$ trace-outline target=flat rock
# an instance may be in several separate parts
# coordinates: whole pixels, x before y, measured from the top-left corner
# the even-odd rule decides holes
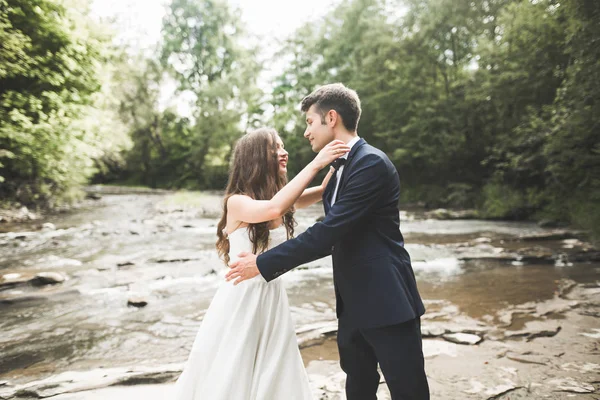
[[[152,383],[162,383],[171,381],[179,375],[183,368],[183,364],[172,364],[158,367],[112,368],[108,369],[104,368],[81,372],[80,371],[66,372],[49,378],[12,387],[0,387],[0,399],[8,399],[22,397],[46,398],[66,393],[72,393],[118,385],[130,385]]]
[[[441,326],[438,325],[424,324],[421,327],[421,331],[422,337],[426,338],[430,338],[439,337],[447,333],[447,330]]]
[[[30,280],[30,283],[35,286],[52,285],[62,283],[68,279],[62,273],[54,272],[42,272],[37,274],[36,274],[34,278]]]
[[[17,273],[11,273],[0,276],[0,290],[17,286],[28,284],[31,279],[31,276],[25,276],[21,274]]]
[[[303,348],[321,341],[328,337],[336,334],[338,329],[338,325],[337,321],[322,321],[324,322],[313,323],[315,324],[306,325],[296,330],[297,338],[299,347]]]
[[[462,333],[449,333],[442,336],[445,340],[458,344],[471,345],[476,345],[484,340],[479,336],[474,334]]]
[[[567,392],[574,393],[594,393],[595,391],[594,386],[588,383],[576,381],[575,379],[568,377],[570,378],[554,379],[546,382],[547,384],[555,387],[555,391]]]
[[[562,365],[561,368],[566,371],[576,371],[582,373],[600,373],[600,364],[591,363],[587,362],[582,364],[571,362]]]
[[[479,394],[483,394],[485,399],[492,400],[490,399],[495,399],[502,395],[510,392],[521,387],[518,386],[508,379],[505,379],[503,383],[490,387],[474,379],[470,380],[471,388],[463,391],[465,393],[474,395]]]
[[[457,357],[459,345],[449,342],[442,340],[438,340],[424,339],[423,342],[423,352],[424,358],[429,359],[437,356],[444,355],[452,357]]]
[[[516,331],[512,331],[508,330],[504,332],[504,338],[517,338],[522,337],[527,339],[527,341],[542,337],[552,337],[558,334],[562,328],[554,323],[550,323],[541,321],[531,321],[526,324],[526,328],[521,330]]]

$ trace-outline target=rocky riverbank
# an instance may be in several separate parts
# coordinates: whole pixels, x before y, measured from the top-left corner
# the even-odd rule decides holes
[[[527,303],[509,307],[482,319],[473,319],[461,313],[457,306],[445,301],[428,301],[428,313],[423,317],[424,355],[433,399],[541,399],[588,398],[600,388],[600,324],[600,283],[583,285],[570,281],[561,281],[555,297],[548,301]],[[81,372],[66,372],[48,379],[13,386],[10,382],[3,382],[0,388],[0,399],[33,398],[52,398],[58,400],[129,399],[133,398],[156,399],[167,399],[173,383],[184,366],[180,363],[155,367],[105,368]],[[339,369],[335,345],[336,321],[324,321],[297,329],[298,341],[307,365],[315,399],[343,399],[344,373]],[[380,399],[390,398],[382,377]]]
[[[224,268],[214,253],[215,224],[220,212],[219,194],[182,192],[170,193],[101,194],[79,208],[36,221],[34,228],[0,233],[0,331],[0,399],[18,398],[93,399],[167,398],[173,381],[179,374],[212,295],[221,281]],[[597,250],[578,232],[542,228],[534,224],[466,219],[436,220],[422,213],[401,213],[402,226],[419,285],[428,310],[423,319],[424,349],[433,397],[441,399],[595,398],[598,389],[599,299],[600,264]],[[330,259],[321,259],[285,275],[299,343],[317,399],[342,399],[344,376],[338,365],[335,342],[336,328]],[[322,215],[320,206],[298,211],[299,233]],[[381,398],[387,398],[385,385],[381,385]]]

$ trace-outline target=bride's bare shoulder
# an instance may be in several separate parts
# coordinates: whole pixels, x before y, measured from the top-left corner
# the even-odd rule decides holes
[[[243,206],[245,202],[246,203],[253,200],[252,198],[246,195],[241,194],[237,194],[230,196],[227,200],[227,205],[228,209],[235,207]]]

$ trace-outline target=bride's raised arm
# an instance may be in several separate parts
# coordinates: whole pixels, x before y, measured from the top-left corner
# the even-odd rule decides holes
[[[274,220],[284,215],[298,200],[304,194],[305,189],[319,171],[341,156],[349,152],[350,148],[340,140],[334,140],[322,149],[313,160],[270,200],[256,200],[244,195],[234,195],[229,198],[227,203],[228,217],[236,221],[247,223],[257,223]],[[310,189],[316,189],[314,193],[308,195],[312,199],[317,196],[316,193],[324,189],[325,181],[323,186]]]
[[[295,209],[300,209],[305,208],[320,201],[325,190],[335,170],[332,166],[330,170],[325,177],[321,185],[313,187],[306,189],[298,199],[294,205]]]

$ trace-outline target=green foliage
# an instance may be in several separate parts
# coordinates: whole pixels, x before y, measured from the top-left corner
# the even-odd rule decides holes
[[[319,84],[340,81],[358,91],[364,108],[358,134],[386,151],[400,172],[405,201],[420,201],[432,206],[480,207],[489,216],[495,218],[548,218],[575,223],[599,231],[598,218],[600,144],[597,119],[600,96],[598,54],[600,3],[589,0],[579,0],[565,3],[552,0],[492,0],[484,1],[428,0],[350,0],[343,2],[319,23],[301,28],[287,46],[285,56],[293,60],[273,91],[272,102],[278,107],[274,123],[294,138],[287,146],[293,154],[301,153],[304,163],[309,156],[298,136],[303,129],[302,119],[294,117],[299,99]]]
[[[102,28],[93,24],[86,16],[88,6],[82,3],[41,0],[0,0],[0,111],[0,196],[29,205],[51,205],[77,197],[77,190],[94,171],[94,158],[110,148],[99,124],[91,121],[95,117],[91,108],[103,103],[95,94],[102,88],[102,82],[98,74],[99,63],[103,57],[104,43],[107,39]]]
[[[600,234],[600,149],[598,117],[600,113],[600,2],[589,0],[345,0],[319,20],[312,20],[287,39],[276,60],[287,65],[266,96],[256,85],[261,68],[241,24],[238,11],[230,9],[225,0],[170,0],[163,23],[163,38],[154,57],[143,58],[123,49],[109,49],[105,30],[88,19],[85,0],[0,0],[0,196],[34,205],[71,197],[93,172],[97,182],[114,180],[166,188],[222,188],[227,177],[228,162],[234,141],[247,130],[265,124],[274,126],[281,134],[290,155],[289,174],[293,176],[314,156],[302,135],[306,126],[298,103],[319,84],[341,81],[359,92],[363,109],[358,134],[388,153],[400,173],[405,201],[421,202],[433,207],[478,207],[491,218],[543,218],[572,223]],[[185,98],[188,112],[165,106],[164,87],[174,86],[179,105]]]

